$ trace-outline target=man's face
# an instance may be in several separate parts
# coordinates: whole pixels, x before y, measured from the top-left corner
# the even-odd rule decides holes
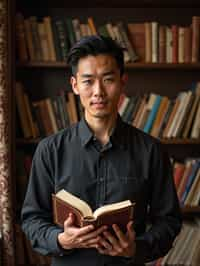
[[[76,76],[71,78],[71,82],[74,93],[79,95],[82,104],[85,110],[85,116],[87,119],[94,118],[102,118],[102,119],[117,113],[118,108],[118,103],[120,95],[124,87],[125,83],[125,75],[120,76],[120,71],[115,59],[111,55],[103,55],[94,56],[90,55],[86,57],[80,59],[77,68],[77,72]]]

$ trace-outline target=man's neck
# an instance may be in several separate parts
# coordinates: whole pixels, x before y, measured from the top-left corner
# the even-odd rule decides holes
[[[117,118],[117,114],[114,115],[110,117],[100,118],[93,117],[89,119],[86,114],[85,118],[89,126],[93,132],[95,137],[104,145],[107,144],[110,138],[110,136],[112,133],[113,129],[115,126]]]

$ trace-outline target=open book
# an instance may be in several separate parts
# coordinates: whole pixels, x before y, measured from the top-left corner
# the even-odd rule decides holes
[[[64,222],[67,218],[70,212],[75,215],[75,225],[81,227],[90,224],[94,224],[95,227],[98,227],[102,225],[106,225],[110,226],[115,223],[124,231],[126,231],[126,226],[129,221],[133,219],[134,205],[136,205],[129,200],[127,200],[111,204],[105,205],[97,209],[93,212],[89,205],[84,201],[63,189],[56,193],[52,195],[53,203],[53,210],[54,222],[59,225],[63,227]]]

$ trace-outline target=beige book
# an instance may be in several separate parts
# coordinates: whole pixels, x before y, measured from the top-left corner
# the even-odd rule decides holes
[[[182,102],[180,106],[180,111],[178,115],[177,122],[174,128],[174,133],[173,131],[172,137],[176,137],[178,136],[178,132],[181,126],[181,124],[184,119],[185,113],[186,115],[187,108],[189,104],[190,100],[192,96],[192,92],[190,91],[188,92],[187,92],[183,100],[183,104]]]
[[[153,22],[151,23],[152,27],[152,63],[157,63],[158,61],[158,22]]]
[[[126,48],[126,46],[126,44],[125,44],[120,32],[118,26],[116,25],[113,26],[113,31],[115,35],[115,37],[117,41],[121,47]],[[131,61],[130,55],[129,54],[127,50],[128,49],[125,49],[123,52],[124,56],[124,60],[126,64],[127,63]]]
[[[42,54],[43,61],[47,61],[50,60],[50,53],[49,49],[48,40],[47,31],[46,33],[44,22],[39,22],[38,25],[38,31],[41,44]]]
[[[198,206],[200,201],[200,168],[197,173],[196,178],[198,180],[197,183],[195,190],[193,194],[193,198],[191,200],[191,206]]]
[[[120,115],[121,116],[122,116],[130,100],[130,98],[126,96],[125,97],[123,101],[118,110],[118,112]]]
[[[166,62],[168,63],[172,63],[172,31],[171,27],[166,27]]]
[[[200,168],[197,172],[197,173],[191,187],[187,196],[184,203],[186,205],[192,205],[192,201],[198,191],[197,191],[200,180]]]
[[[162,133],[163,138],[167,138],[168,132],[170,128],[172,122],[175,114],[177,110],[180,103],[180,99],[177,97],[176,99],[170,115],[165,127],[163,131],[163,135]]]
[[[186,123],[183,133],[183,138],[187,138],[189,137],[189,133],[192,126],[192,121],[193,123],[194,119],[198,106],[200,98],[200,96],[198,95],[193,96],[195,97],[194,102],[192,104],[191,110],[189,114],[189,116]]]
[[[196,112],[194,122],[192,128],[191,134],[191,138],[198,139],[200,136],[200,101],[198,104],[198,108]]]
[[[184,100],[187,95],[187,93],[185,92],[181,92],[178,97],[180,99],[180,103],[173,118],[172,122],[169,129],[167,136],[169,138],[173,136],[174,131],[176,128],[177,123],[179,118],[182,111],[183,106],[184,108],[184,102],[185,104]]]
[[[58,130],[58,128],[55,115],[51,100],[50,98],[46,98],[48,99],[44,99],[44,101],[46,105],[48,114],[49,114],[50,121],[52,126],[53,132],[54,133],[56,133]]]
[[[141,115],[142,111],[144,107],[145,104],[146,106],[146,97],[145,95],[142,99],[137,111],[137,112],[134,119],[133,118],[132,125],[136,127],[137,127],[138,121]]]
[[[185,33],[184,27],[179,27],[178,30],[178,63],[184,63],[184,31]]]
[[[50,61],[56,61],[56,54],[54,40],[53,35],[51,21],[51,17],[49,16],[47,16],[43,18],[43,21],[45,26],[45,30],[47,33],[48,42],[49,50],[50,54],[49,52],[49,57]]]

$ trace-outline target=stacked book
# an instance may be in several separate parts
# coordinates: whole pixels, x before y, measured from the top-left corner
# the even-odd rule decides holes
[[[93,18],[89,17],[86,21],[82,21],[78,18],[73,18],[53,17],[47,16],[39,19],[35,16],[25,18],[19,12],[16,16],[16,34],[18,57],[19,61],[65,61],[68,51],[72,45],[83,37],[89,35],[100,34],[104,36],[108,36],[117,41],[124,50],[124,57],[126,63],[138,61],[148,63],[195,63],[200,61],[200,16],[192,16],[190,25],[161,25],[158,21],[133,22],[126,24],[121,21],[114,23],[108,22],[100,26],[95,25]]]
[[[170,99],[166,96],[162,96],[154,93],[130,97],[124,94],[121,97],[118,108],[120,114],[125,121],[153,136],[159,138],[179,138],[200,139],[200,84],[198,81],[192,90],[184,91],[180,92],[175,99]]]

